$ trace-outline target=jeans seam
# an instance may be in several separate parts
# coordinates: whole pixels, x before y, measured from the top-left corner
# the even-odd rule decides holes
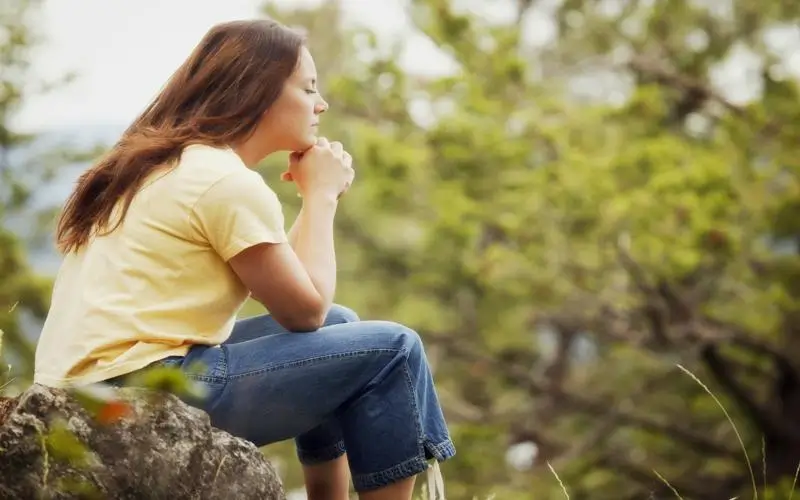
[[[439,443],[435,444],[429,443],[429,447],[434,459],[438,461],[442,461],[447,459],[451,456],[454,456],[456,452],[452,439],[448,436],[445,440]]]
[[[222,377],[227,380],[228,372],[228,361],[229,353],[224,345],[219,346],[222,352],[222,366],[223,370]]]
[[[411,404],[414,422],[417,433],[417,440],[418,452],[424,459],[425,455],[424,445],[425,437],[421,422],[420,412],[417,403],[417,395],[410,372],[410,368],[408,362],[409,353],[407,348],[404,353],[403,371],[406,382],[407,388],[411,396]]]
[[[397,353],[402,349],[368,349],[335,354],[331,354],[298,360],[293,361],[272,366],[264,367],[247,372],[228,376],[227,380],[236,380],[250,376],[254,376],[279,370],[291,367],[298,367],[321,361],[362,356],[379,353]]]
[[[229,354],[225,345],[220,345],[222,357],[221,364],[223,368],[223,377],[219,377],[215,376],[211,377],[205,377],[211,380],[205,380],[208,382],[216,383],[221,385],[221,387],[215,401],[209,401],[210,404],[206,410],[209,414],[223,401],[223,397],[228,390],[229,385],[228,368],[228,358]]]
[[[189,379],[196,381],[216,383],[225,383],[227,379],[224,377],[211,376],[203,375],[198,375],[184,372],[184,376]]]
[[[184,376],[190,380],[220,384],[226,385],[229,378],[228,376],[228,352],[225,345],[220,345],[219,348],[222,354],[221,360],[216,364],[222,368],[222,375],[216,375],[194,374],[193,373],[184,371]],[[212,372],[216,371],[216,365],[212,370]]]

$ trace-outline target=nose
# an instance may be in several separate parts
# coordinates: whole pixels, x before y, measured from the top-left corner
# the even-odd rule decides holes
[[[320,98],[320,102],[318,102],[315,106],[315,114],[319,114],[323,113],[328,110],[329,106],[327,102],[323,99]]]

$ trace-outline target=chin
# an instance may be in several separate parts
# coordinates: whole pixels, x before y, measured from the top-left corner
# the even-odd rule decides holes
[[[296,140],[291,142],[287,141],[273,150],[279,152],[301,152],[306,150],[313,146],[317,141],[301,140]]]
[[[317,141],[317,135],[311,135],[307,137],[297,141],[294,151],[304,151],[316,145]]]

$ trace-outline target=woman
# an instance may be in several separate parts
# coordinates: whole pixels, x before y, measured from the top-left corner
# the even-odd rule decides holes
[[[444,421],[420,339],[414,331],[393,322],[360,321],[354,313],[332,303],[337,277],[332,223],[339,200],[354,178],[350,155],[339,144],[315,136],[320,116],[328,107],[316,89],[315,64],[300,35],[270,20],[229,22],[213,27],[148,108],[137,118],[106,157],[81,176],[60,217],[56,239],[65,256],[55,283],[51,308],[37,347],[35,382],[56,387],[116,380],[157,364],[186,367],[200,361],[205,371],[187,375],[202,384],[207,396],[197,405],[209,413],[213,424],[260,446],[295,436],[310,499],[346,499],[350,478],[362,499],[410,499],[416,474],[456,453]],[[293,181],[302,197],[302,209],[287,235],[278,197],[251,168],[276,151],[292,151],[284,179]],[[262,303],[272,314],[236,322],[236,313],[250,295]]]

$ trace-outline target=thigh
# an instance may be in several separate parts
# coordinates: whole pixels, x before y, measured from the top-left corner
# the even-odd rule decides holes
[[[282,326],[269,314],[264,314],[237,321],[229,338],[223,343],[230,344],[244,342],[261,337],[290,332]],[[359,321],[358,315],[350,309],[344,306],[337,304],[333,304],[326,317],[325,326],[330,326],[345,323]]]
[[[286,333],[290,333],[285,329],[269,314],[263,314],[239,320],[235,324],[230,336],[223,344],[232,344],[249,341],[261,337]]]
[[[396,360],[399,352],[410,349],[419,341],[416,333],[400,324],[381,321],[370,321],[335,325],[310,333],[295,333],[277,334],[222,346],[226,357],[226,387],[207,411],[215,425],[261,446],[270,443],[298,436],[333,418],[346,402],[357,397],[360,391],[379,378],[389,364]]]

